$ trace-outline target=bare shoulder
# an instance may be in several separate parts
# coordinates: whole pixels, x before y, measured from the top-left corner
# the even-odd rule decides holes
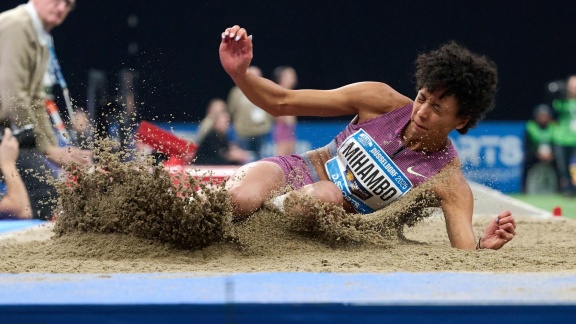
[[[388,84],[380,82],[360,82],[351,84],[335,90],[342,92],[350,101],[349,103],[359,114],[361,118],[364,117],[368,119],[380,114],[394,110],[410,104],[412,100],[397,91]]]

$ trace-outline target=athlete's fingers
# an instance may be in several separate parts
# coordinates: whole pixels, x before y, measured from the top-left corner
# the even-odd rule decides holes
[[[503,230],[514,235],[516,234],[515,229],[515,228],[511,223],[507,223],[505,224],[501,224],[499,227],[500,230]]]
[[[499,230],[501,229],[497,230],[496,229],[495,233],[498,237],[505,240],[506,241],[510,241],[514,238],[514,234],[508,232],[504,230]]]
[[[497,223],[498,223],[498,225],[510,224],[511,226],[515,228],[516,227],[515,223],[515,219],[511,215],[503,218],[500,218]]]
[[[236,34],[240,28],[240,26],[236,25],[232,26],[234,27],[227,28],[225,32],[225,36],[227,36],[232,39],[236,36]]]
[[[223,41],[223,43],[228,43],[229,41],[230,40],[234,38],[240,28],[238,25],[234,25],[233,27],[226,28],[224,32],[221,35],[221,37]]]
[[[244,28],[240,28],[235,34],[234,40],[237,41],[241,39],[246,39],[247,37],[247,32]]]

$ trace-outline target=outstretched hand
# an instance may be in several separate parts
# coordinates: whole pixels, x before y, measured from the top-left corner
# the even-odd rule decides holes
[[[510,211],[504,211],[498,215],[495,219],[491,220],[485,229],[482,237],[480,243],[480,247],[483,248],[498,250],[512,239],[516,233],[515,230],[516,227],[514,218]]]
[[[52,146],[47,150],[46,154],[47,158],[59,166],[63,166],[73,162],[80,165],[92,165],[93,163],[92,152],[89,150],[80,149],[76,147],[62,147]]]
[[[253,56],[252,45],[252,36],[249,37],[245,29],[236,25],[227,29],[221,34],[222,39],[219,51],[221,64],[227,73],[233,78],[237,76],[245,74],[247,69],[250,65]]]

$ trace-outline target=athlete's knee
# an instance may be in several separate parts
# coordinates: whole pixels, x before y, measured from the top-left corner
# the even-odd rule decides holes
[[[328,203],[339,206],[343,205],[343,197],[341,192],[339,188],[329,181],[322,181],[305,186],[302,191],[304,194],[323,202]]]
[[[228,190],[232,206],[233,206],[235,216],[245,217],[251,214],[261,207],[264,199],[256,195],[247,188],[243,186],[231,186]]]
[[[343,202],[343,198],[341,190],[331,182],[327,181],[322,183],[322,185],[316,190],[320,191],[323,196],[323,200],[328,203],[339,206],[342,206]]]
[[[246,217],[260,208],[265,200],[269,198],[272,193],[284,184],[283,171],[275,164],[268,162],[256,162],[244,166],[237,170],[230,180],[226,185],[236,216],[242,217]]]
[[[249,214],[253,211],[251,206],[253,205],[252,198],[248,193],[246,189],[240,186],[235,186],[228,189],[228,193],[230,197],[230,201],[234,210],[234,214],[240,216],[244,216]]]

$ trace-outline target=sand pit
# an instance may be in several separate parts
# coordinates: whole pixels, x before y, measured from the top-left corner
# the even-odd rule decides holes
[[[220,243],[195,251],[179,249],[167,244],[120,234],[104,234],[86,233],[69,235],[56,239],[53,234],[53,225],[43,226],[0,239],[3,261],[0,267],[1,273],[122,273],[177,272],[217,273],[302,271],[311,272],[344,272],[357,273],[454,271],[507,273],[514,272],[574,272],[576,268],[574,257],[574,234],[576,230],[576,221],[567,219],[555,219],[539,220],[518,216],[518,234],[515,239],[499,251],[463,251],[450,248],[442,219],[437,217],[422,221],[415,226],[405,230],[406,241],[400,240],[385,248],[365,245],[331,246],[321,241],[294,233],[281,226],[276,214],[264,211],[256,214],[238,231],[239,237],[258,235],[259,239],[252,241],[252,246],[242,249],[231,243]],[[474,221],[475,228],[479,233],[489,219],[481,218]],[[273,230],[257,233],[270,225],[276,225]]]

